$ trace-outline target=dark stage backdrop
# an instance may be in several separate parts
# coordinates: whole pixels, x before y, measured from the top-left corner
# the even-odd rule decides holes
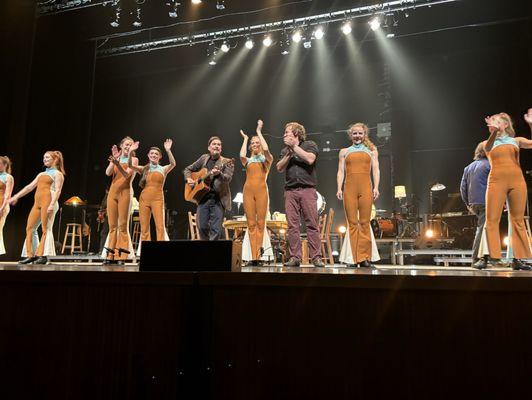
[[[521,116],[532,103],[532,65],[530,20],[519,19],[530,15],[528,2],[518,1],[510,3],[477,0],[431,10],[418,10],[398,27],[399,33],[418,32],[500,19],[508,22],[489,26],[453,29],[380,41],[371,33],[364,39],[367,27],[359,26],[351,42],[331,31],[322,42],[314,41],[312,49],[299,48],[283,58],[276,47],[266,50],[258,44],[251,53],[240,46],[221,58],[215,68],[208,65],[204,45],[94,60],[95,43],[86,39],[99,30],[79,12],[39,18],[33,25],[30,18],[24,27],[11,25],[10,31],[2,31],[2,54],[18,55],[3,72],[2,79],[10,90],[2,93],[2,105],[19,105],[3,111],[3,130],[8,132],[8,140],[0,142],[0,153],[15,154],[17,191],[40,170],[42,153],[48,149],[61,149],[65,154],[67,174],[62,201],[73,195],[80,195],[93,204],[99,203],[108,181],[104,174],[109,148],[127,134],[141,141],[140,158],[144,163],[147,148],[153,145],[161,146],[166,137],[172,138],[178,166],[167,179],[167,206],[177,212],[174,237],[186,236],[186,211],[194,209],[182,200],[183,181],[181,170],[205,151],[208,137],[219,134],[224,142],[224,154],[237,159],[241,141],[239,129],[252,133],[258,118],[264,119],[267,137],[276,158],[281,148],[283,127],[287,121],[301,121],[321,148],[330,148],[331,152],[322,152],[319,161],[319,190],[337,213],[337,225],[343,223],[342,204],[335,199],[338,149],[349,144],[342,130],[351,122],[364,121],[373,127],[382,122],[392,122],[392,140],[376,140],[376,128],[371,132],[381,151],[381,195],[376,207],[394,210],[392,185],[403,184],[420,199],[422,211],[427,209],[428,186],[436,181],[446,184],[450,193],[457,191],[463,167],[470,161],[475,144],[486,137],[483,119],[489,113],[506,111],[513,115],[519,135],[530,136]],[[11,212],[6,227],[9,258],[15,258],[20,251],[26,215],[32,200],[29,196]],[[272,169],[269,179],[271,211],[283,210],[282,176]],[[16,29],[27,36],[25,53],[7,41]],[[237,166],[232,186],[234,194],[242,189],[246,173]],[[524,169],[532,169],[529,155],[524,150],[522,160]],[[389,107],[384,104],[384,97],[390,97]]]

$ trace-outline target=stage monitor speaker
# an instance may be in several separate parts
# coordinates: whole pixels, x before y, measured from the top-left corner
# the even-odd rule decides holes
[[[231,240],[207,241],[175,240],[177,241],[150,241],[142,242],[141,256],[139,266],[140,271],[179,271],[183,272],[200,271],[231,271],[239,270],[241,265],[241,253]]]

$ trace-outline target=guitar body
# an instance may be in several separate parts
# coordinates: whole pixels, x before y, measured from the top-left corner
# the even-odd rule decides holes
[[[203,168],[197,172],[192,172],[190,177],[195,181],[194,185],[185,184],[184,196],[185,200],[194,203],[198,205],[201,200],[210,190],[210,186],[205,180],[209,174],[207,168]]]

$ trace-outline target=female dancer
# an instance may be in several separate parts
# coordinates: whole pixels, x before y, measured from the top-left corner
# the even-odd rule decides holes
[[[141,242],[151,240],[150,229],[150,222],[152,213],[155,223],[158,241],[169,240],[165,227],[164,215],[165,209],[163,188],[167,174],[176,166],[176,161],[171,151],[172,139],[167,139],[164,143],[164,147],[168,156],[170,164],[163,166],[159,164],[162,157],[162,151],[157,147],[151,147],[148,153],[149,163],[142,167],[132,165],[132,157],[129,158],[129,167],[142,174],[139,186],[143,189],[140,196],[139,205],[139,212],[141,228]],[[139,142],[134,142],[130,149],[130,152],[137,150],[139,146]],[[140,256],[140,243],[137,252]]]
[[[130,148],[133,143],[133,139],[129,137],[124,137],[120,143],[120,151],[115,144],[111,147],[112,154],[109,158],[109,164],[105,172],[107,176],[112,176],[112,180],[107,199],[107,209],[109,229],[109,233],[105,248],[113,250],[111,251],[104,250],[104,255],[109,260],[124,260],[133,256],[133,249],[128,227],[132,197],[133,193],[132,188],[132,181],[136,172],[131,168],[129,168],[128,163],[130,155]],[[138,166],[138,159],[131,154],[131,162],[133,166]],[[124,252],[125,249],[129,253]]]
[[[19,264],[47,264],[48,261],[47,256],[55,256],[55,251],[54,240],[52,230],[55,216],[58,209],[58,201],[63,186],[65,173],[63,164],[63,157],[61,151],[47,151],[43,157],[43,162],[46,170],[38,174],[34,180],[15,195],[9,199],[9,203],[13,205],[22,197],[36,188],[34,204],[28,217],[26,231],[26,237],[22,255],[26,257]],[[42,236],[39,242],[37,230],[40,224],[42,227]]]
[[[507,113],[499,113],[485,119],[490,135],[484,143],[485,150],[491,165],[491,169],[488,179],[486,198],[486,221],[485,228],[487,243],[490,258],[487,262],[484,258],[474,265],[477,269],[482,269],[491,266],[500,266],[504,265],[501,259],[501,247],[499,229],[499,224],[505,201],[508,205],[509,217],[511,224],[509,229],[510,243],[508,249],[513,251],[513,257],[511,265],[514,270],[530,270],[529,266],[524,263],[522,259],[531,257],[530,245],[524,221],[527,193],[526,185],[519,162],[519,148],[532,148],[532,140],[521,137],[516,137],[511,118]],[[523,117],[532,129],[532,109]]]
[[[372,267],[371,261],[373,253],[372,238],[370,223],[371,210],[373,202],[379,195],[379,189],[380,174],[378,158],[378,152],[374,144],[368,138],[369,129],[364,123],[355,123],[349,127],[348,134],[352,142],[350,147],[341,149],[339,156],[339,161],[337,177],[337,198],[344,201],[344,205],[348,226],[348,231],[345,241],[349,241],[352,258],[350,265],[364,267]],[[348,257],[340,260],[346,262],[351,259]],[[373,189],[372,187],[371,174],[373,178]]]
[[[243,193],[243,203],[248,226],[247,235],[248,241],[244,240],[245,245],[249,242],[249,248],[243,249],[243,260],[249,261],[247,266],[256,266],[260,264],[261,252],[266,250],[271,252],[271,247],[267,233],[265,234],[269,199],[267,186],[266,182],[270,167],[273,161],[273,157],[262,134],[263,121],[258,119],[256,131],[257,135],[252,137],[249,146],[251,153],[250,158],[247,157],[248,137],[242,130],[240,132],[243,138],[243,143],[240,152],[240,158],[243,165],[246,169],[247,175]],[[264,245],[264,239],[267,239],[267,246]]]
[[[6,253],[4,244],[3,235],[3,229],[8,214],[10,210],[8,200],[11,196],[14,184],[14,180],[11,174],[11,163],[10,159],[6,156],[0,156],[0,256]]]

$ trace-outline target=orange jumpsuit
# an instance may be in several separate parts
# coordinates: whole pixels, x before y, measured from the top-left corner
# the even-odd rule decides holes
[[[503,136],[496,139],[492,148],[487,155],[491,165],[491,169],[488,179],[486,195],[486,233],[489,252],[491,258],[501,259],[501,245],[499,229],[499,224],[505,201],[508,201],[509,215],[511,223],[511,229],[510,242],[514,257],[518,259],[531,258],[531,253],[524,218],[527,194],[527,188],[519,162],[519,146],[513,137]]]
[[[141,193],[139,201],[139,213],[141,228],[141,241],[151,241],[150,228],[150,222],[152,213],[155,222],[158,241],[166,241],[164,217],[164,199],[163,188],[165,180],[165,172],[163,167],[159,165],[153,167],[151,164],[148,166],[149,170],[146,174],[146,178],[145,185]]]
[[[371,151],[363,144],[349,146],[345,156],[344,207],[348,223],[351,248],[354,263],[359,263],[365,260],[371,260],[371,248],[370,219],[373,200],[371,176]]]
[[[0,256],[6,253],[4,244],[3,235],[3,230],[7,216],[9,213],[10,209],[7,203],[3,213],[3,214],[0,218]],[[0,173],[0,205],[3,204],[7,182],[7,178],[8,174],[4,172],[5,173]]]
[[[56,202],[53,213],[50,217],[47,211],[52,199],[52,192],[56,190],[54,185],[57,169],[53,168],[47,168],[45,172],[41,173],[38,177],[36,190],[34,198],[34,203],[27,220],[25,245],[23,250],[23,254],[29,257],[55,255],[55,250],[53,240],[52,230],[55,214],[59,207]],[[39,242],[37,231],[38,227],[42,224],[42,235]]]
[[[246,217],[251,248],[252,259],[257,260],[261,259],[260,250],[263,244],[266,216],[267,216],[269,199],[268,190],[266,182],[270,166],[263,155],[249,157],[246,166],[247,176],[243,191],[243,204]]]
[[[107,198],[107,207],[109,230],[109,234],[107,246],[112,249],[120,249],[131,250],[132,246],[128,228],[130,211],[132,196],[132,188],[131,186],[134,175],[133,173],[127,178],[122,175],[115,165],[112,181]],[[121,156],[120,163],[123,169],[127,171],[128,165],[128,158]],[[128,254],[123,253],[119,256],[118,250],[115,250],[115,260],[123,260],[128,258]],[[112,254],[108,254],[108,258],[113,258]]]

